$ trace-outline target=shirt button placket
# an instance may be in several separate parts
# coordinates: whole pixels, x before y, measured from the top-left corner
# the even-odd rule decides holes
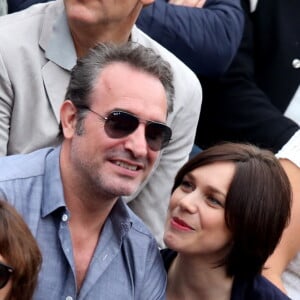
[[[67,222],[69,218],[67,214],[65,212],[62,216],[62,220],[63,222]],[[69,298],[68,300],[70,300]]]

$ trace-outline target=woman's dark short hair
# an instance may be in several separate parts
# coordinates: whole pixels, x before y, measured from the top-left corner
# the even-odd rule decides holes
[[[232,234],[232,245],[227,256],[216,265],[225,265],[229,276],[237,276],[251,277],[261,272],[264,264],[267,259],[273,252],[281,237],[283,230],[287,225],[290,217],[291,199],[291,189],[288,177],[273,153],[248,144],[228,143],[223,143],[207,149],[201,152],[183,166],[179,171],[175,179],[173,191],[181,184],[183,178],[186,174],[199,167],[220,161],[225,162],[232,162],[235,166],[235,172],[227,194],[225,206],[225,220],[228,227]]]
[[[0,253],[7,263],[9,265],[14,269],[12,276],[12,287],[8,299],[13,300],[31,300],[37,283],[38,275],[42,261],[42,256],[37,244],[28,227],[22,218],[12,206],[4,201],[0,200]]]

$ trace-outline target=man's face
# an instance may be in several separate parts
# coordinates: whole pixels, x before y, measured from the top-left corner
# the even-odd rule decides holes
[[[83,133],[78,135],[75,131],[70,140],[71,163],[82,178],[87,179],[87,183],[110,197],[132,194],[151,171],[159,152],[152,150],[147,143],[145,137],[145,123],[140,123],[135,131],[128,135],[121,138],[110,138],[104,129],[105,121],[92,112],[88,111],[83,123]],[[159,80],[151,75],[135,69],[124,63],[113,63],[105,68],[100,75],[91,94],[91,100],[89,108],[101,115],[106,117],[111,111],[119,110],[131,113],[142,119],[161,122],[166,122],[167,106],[166,94],[163,86]]]
[[[143,1],[139,0],[64,0],[67,14],[69,20],[84,24],[89,24],[91,25],[100,24],[104,25],[123,22],[125,18],[128,19],[135,20],[138,15],[143,4]]]

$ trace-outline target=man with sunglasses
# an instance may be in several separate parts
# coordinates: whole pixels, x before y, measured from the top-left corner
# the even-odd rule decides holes
[[[165,299],[166,276],[155,239],[139,218],[127,206],[120,196],[133,194],[149,174],[159,156],[160,150],[167,146],[171,138],[172,131],[166,124],[167,115],[172,111],[174,94],[173,75],[169,64],[153,51],[135,43],[126,43],[121,46],[100,44],[85,57],[79,60],[72,72],[64,103],[61,107],[61,145],[55,148],[44,148],[28,154],[7,156],[0,158],[0,196],[16,207],[26,221],[38,242],[43,255],[43,263],[34,299],[52,300],[57,299],[137,299]]]
[[[23,11],[1,17],[0,24],[0,156],[21,153],[27,153],[31,151],[56,144],[60,117],[59,110],[68,84],[71,69],[75,64],[78,57],[84,56],[89,49],[99,42],[111,42],[119,44],[129,40],[153,49],[171,64],[174,75],[175,96],[173,112],[169,114],[167,122],[172,129],[174,135],[168,146],[161,152],[152,172],[145,182],[139,188],[134,195],[124,198],[131,208],[145,221],[161,244],[168,201],[174,177],[177,171],[186,161],[192,148],[199,116],[202,99],[201,87],[195,74],[170,52],[146,35],[134,25],[143,7],[154,2],[154,0],[91,0],[87,1],[77,0],[56,0],[45,3],[34,5]]]

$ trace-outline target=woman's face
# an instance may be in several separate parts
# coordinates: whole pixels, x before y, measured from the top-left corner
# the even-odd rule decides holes
[[[6,284],[1,290],[0,288],[0,300],[8,300],[8,296],[12,286],[12,284],[11,277],[8,282]],[[7,262],[0,254],[0,263],[2,263],[6,265],[7,263]]]
[[[223,258],[231,241],[231,234],[225,223],[224,210],[226,196],[236,168],[232,162],[216,162],[198,168],[185,175],[181,184],[172,194],[169,206],[165,229],[164,240],[167,246],[172,249],[181,253],[192,255],[200,255],[207,258],[218,259]]]

